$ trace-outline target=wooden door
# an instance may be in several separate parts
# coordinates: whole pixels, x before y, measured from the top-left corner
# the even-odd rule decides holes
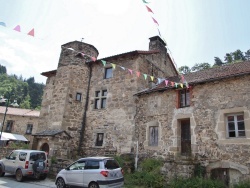
[[[191,136],[190,125],[190,121],[189,119],[187,120],[182,120],[181,123],[181,154],[184,155],[190,155],[191,153]]]

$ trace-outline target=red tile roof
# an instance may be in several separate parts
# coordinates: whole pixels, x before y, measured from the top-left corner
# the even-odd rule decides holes
[[[189,85],[191,85],[213,81],[220,80],[227,78],[238,76],[249,75],[250,73],[250,61],[244,61],[246,62],[235,63],[227,65],[216,67],[211,68],[200,71],[189,73],[184,75],[185,80],[187,81]],[[175,88],[171,86],[166,87],[165,82],[163,82],[158,85],[150,89],[146,89],[137,93],[136,95],[139,95],[145,93],[150,93],[156,91],[166,90],[168,89]],[[181,76],[176,76],[172,77],[166,78],[166,80],[179,83],[181,82]]]
[[[25,116],[39,117],[40,113],[40,111],[36,110],[26,109],[16,108],[8,107],[7,111],[7,115]],[[0,106],[0,114],[4,114],[6,109],[6,107],[4,106]]]

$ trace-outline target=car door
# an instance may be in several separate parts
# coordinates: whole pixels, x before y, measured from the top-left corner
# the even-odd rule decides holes
[[[96,181],[101,177],[100,172],[100,162],[99,160],[95,160],[89,159],[91,160],[87,160],[86,163],[85,168],[83,174],[83,185],[84,187],[88,187],[88,184],[92,181]]]
[[[15,171],[16,163],[16,159],[18,155],[18,152],[17,151],[13,151],[6,159],[4,162],[5,167],[5,171],[12,174],[16,172],[13,171]]]
[[[70,166],[68,168],[66,174],[66,178],[67,184],[75,186],[83,186],[83,172],[85,165],[85,161],[83,160],[79,160],[81,161],[78,161],[74,163]]]

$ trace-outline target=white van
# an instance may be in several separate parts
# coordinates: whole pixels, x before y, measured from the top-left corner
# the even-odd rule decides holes
[[[20,182],[23,181],[24,177],[34,177],[38,179],[42,179],[42,180],[46,179],[48,172],[48,161],[46,152],[37,150],[13,150],[7,157],[1,160],[0,161],[0,177],[4,176],[6,172],[7,173],[14,174],[16,178],[16,180]]]

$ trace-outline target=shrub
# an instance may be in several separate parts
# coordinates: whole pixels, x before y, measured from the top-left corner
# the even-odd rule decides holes
[[[247,181],[242,182],[238,182],[240,183],[234,185],[233,187],[236,188],[249,188],[250,186],[250,180]]]

